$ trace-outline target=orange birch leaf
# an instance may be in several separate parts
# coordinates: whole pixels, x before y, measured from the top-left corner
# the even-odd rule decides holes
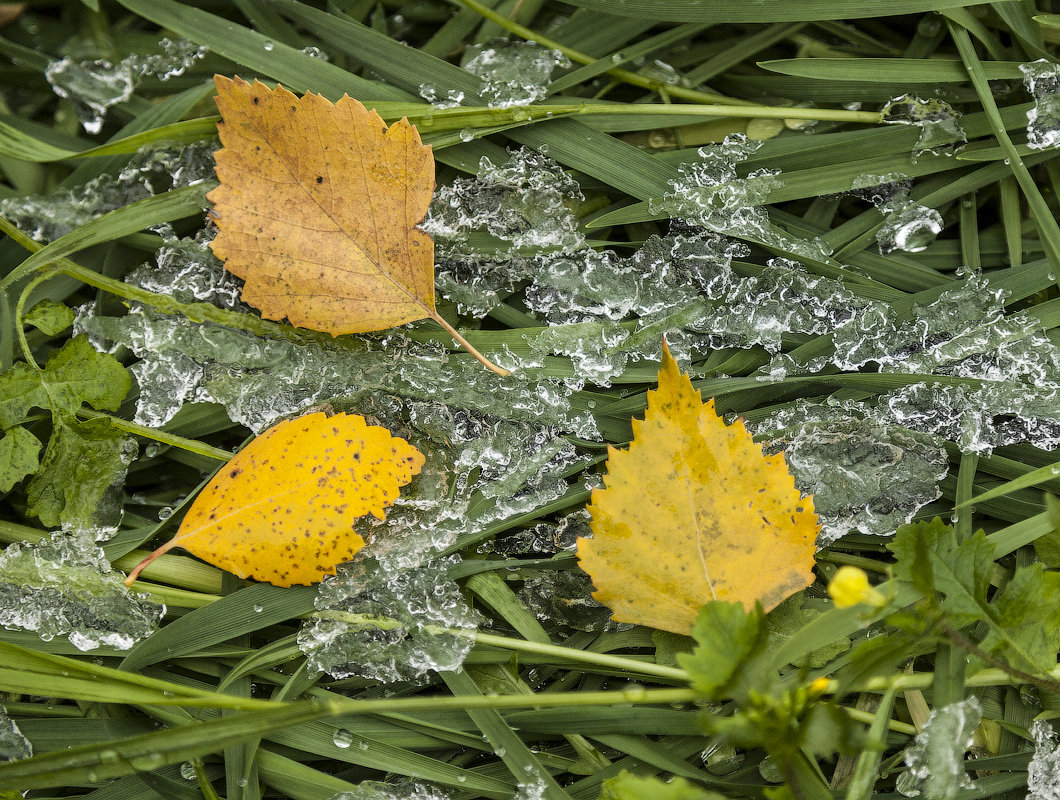
[[[315,583],[334,573],[337,565],[352,558],[366,543],[355,529],[356,520],[368,514],[380,519],[424,463],[424,456],[412,445],[381,427],[368,425],[362,416],[349,414],[329,416],[321,412],[278,423],[241,449],[199,494],[174,537],[136,567],[125,582],[129,586],[145,566],[175,546],[242,578],[252,578],[279,586]]]
[[[336,103],[311,93],[298,97],[285,89],[216,75],[217,103],[223,121],[217,125],[223,148],[214,155],[219,186],[208,194],[219,231],[210,248],[228,270],[245,281],[241,299],[260,310],[263,317],[336,335],[375,331],[429,317],[441,325],[485,365],[502,374],[509,374],[484,359],[436,312],[434,294],[434,251],[432,238],[416,227],[426,214],[434,188],[434,162],[430,145],[423,145],[416,129],[404,118],[388,127],[377,113],[345,95]]]
[[[740,420],[728,427],[715,411],[713,399],[704,403],[686,373],[681,373],[665,345],[657,390],[649,392],[645,420],[633,420],[634,438],[628,450],[609,449],[604,488],[593,490],[590,506],[592,537],[577,540],[580,565],[593,578],[595,598],[612,609],[614,619],[688,635],[701,607],[710,600],[740,601],[750,611],[758,601],[767,611],[811,583],[818,524],[811,497],[800,497],[781,454],[765,457]]]

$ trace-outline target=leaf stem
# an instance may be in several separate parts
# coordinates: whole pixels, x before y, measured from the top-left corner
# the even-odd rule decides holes
[[[503,377],[508,377],[511,373],[507,370],[502,368],[494,364],[487,359],[435,310],[431,309],[430,317],[443,328],[478,361],[491,371]]]
[[[54,269],[40,273],[24,287],[16,303],[15,312],[15,331],[26,363],[38,372],[43,370],[36,361],[33,355],[26,336],[24,318],[25,305],[31,292],[39,285],[52,277],[58,271]]]

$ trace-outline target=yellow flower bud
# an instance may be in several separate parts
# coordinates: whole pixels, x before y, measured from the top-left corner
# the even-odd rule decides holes
[[[828,592],[834,601],[837,608],[846,608],[854,606],[860,603],[878,607],[886,605],[886,598],[877,590],[870,585],[867,574],[861,569],[851,566],[843,566],[838,570],[828,586]]]

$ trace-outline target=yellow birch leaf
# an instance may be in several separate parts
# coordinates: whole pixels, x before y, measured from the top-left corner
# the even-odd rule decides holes
[[[681,372],[665,345],[657,390],[648,393],[648,405],[644,420],[633,420],[634,438],[628,450],[609,449],[604,488],[594,489],[589,507],[593,537],[578,539],[579,565],[594,579],[595,598],[612,609],[614,619],[688,635],[702,605],[711,600],[740,601],[749,610],[759,601],[767,611],[812,582],[817,524],[812,498],[799,496],[781,454],[765,457],[740,420],[728,427],[715,411],[713,400],[704,403],[687,375]]]
[[[378,115],[347,95],[335,104],[311,92],[300,98],[285,89],[215,75],[222,147],[215,155],[219,186],[210,192],[219,232],[210,247],[230,272],[247,281],[241,297],[266,317],[337,335],[380,330],[429,316],[434,310],[433,241],[415,226],[425,215],[434,189],[434,163],[430,147],[423,145],[415,128],[404,119],[388,127]]]
[[[337,565],[352,558],[366,543],[354,527],[358,519],[369,514],[380,519],[424,463],[424,456],[412,445],[381,427],[368,425],[362,415],[317,413],[278,423],[238,452],[199,494],[174,537],[136,567],[125,583],[130,585],[145,566],[175,546],[242,578],[252,578],[279,586],[315,583],[334,573]]]

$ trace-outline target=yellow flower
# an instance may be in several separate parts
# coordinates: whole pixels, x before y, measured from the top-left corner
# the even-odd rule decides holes
[[[870,585],[867,574],[861,569],[851,566],[843,566],[838,570],[828,586],[828,592],[834,601],[837,608],[849,608],[860,603],[878,607],[886,605],[886,598],[877,590]]]
[[[811,697],[816,698],[827,692],[831,685],[831,680],[828,678],[823,676],[817,678],[808,685],[808,692]]]

